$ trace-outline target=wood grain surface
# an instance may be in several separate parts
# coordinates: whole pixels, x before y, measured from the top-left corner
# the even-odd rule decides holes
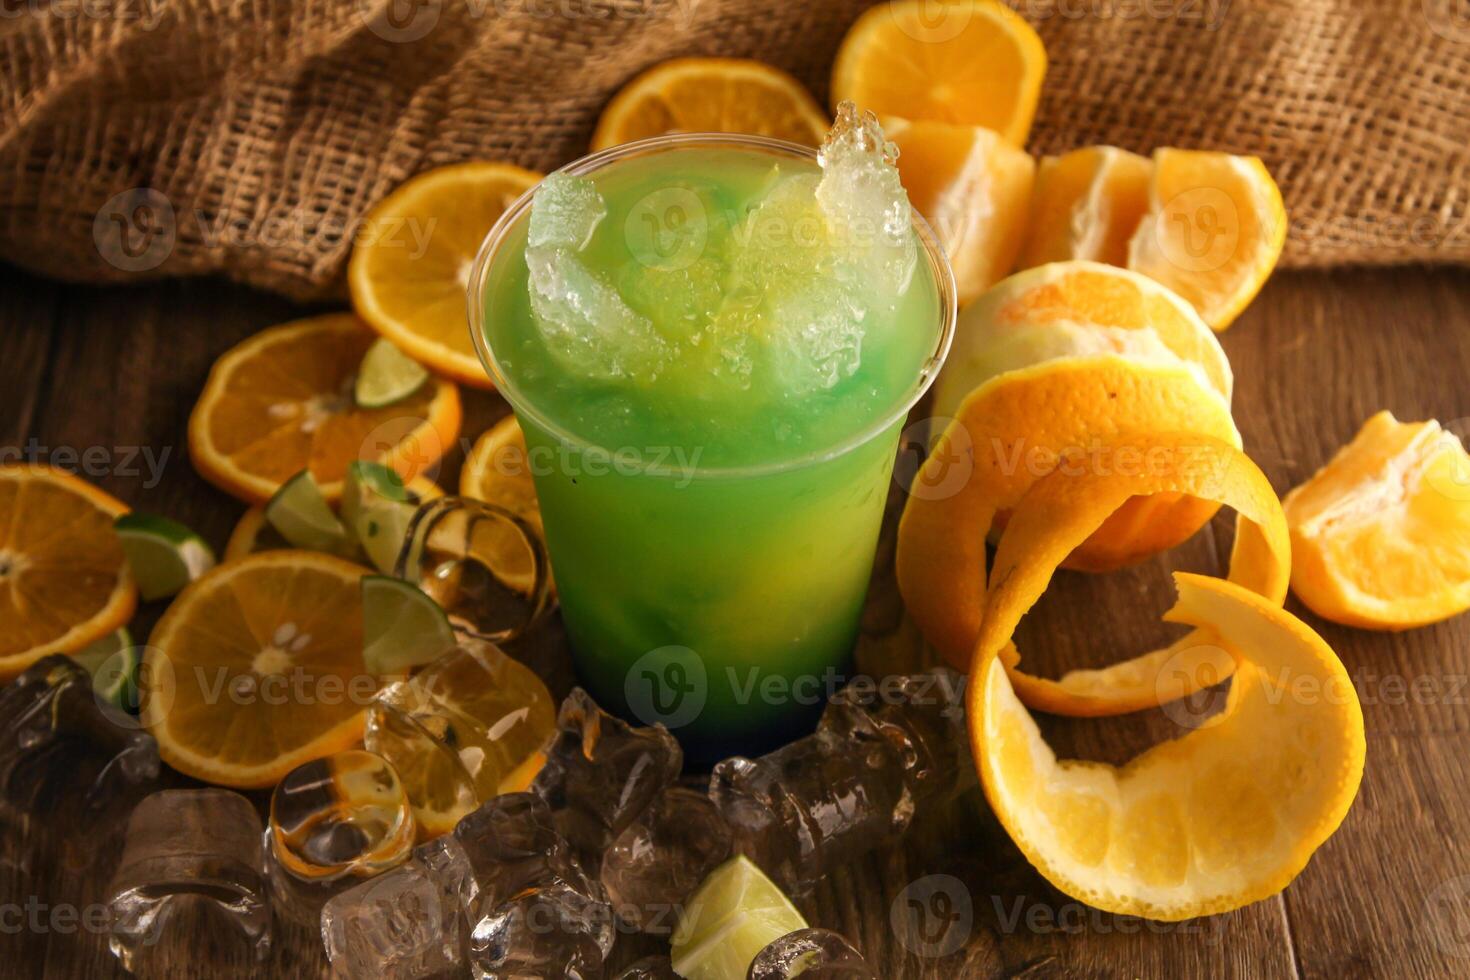
[[[1470,617],[1400,634],[1364,633],[1317,620],[1292,599],[1288,606],[1323,634],[1354,676],[1366,718],[1369,757],[1360,796],[1344,824],[1285,894],[1227,915],[1166,926],[1095,912],[1050,888],[1021,858],[976,792],[925,818],[900,846],[851,859],[803,904],[812,922],[844,932],[864,950],[883,980],[967,977],[1464,977],[1470,968]],[[42,458],[98,445],[113,455],[94,480],[132,505],[180,518],[220,548],[243,507],[199,479],[186,460],[185,420],[212,360],[243,336],[302,312],[280,299],[213,281],[172,282],[133,288],[64,287],[0,267],[0,451]],[[1404,269],[1279,275],[1223,339],[1236,371],[1236,415],[1247,449],[1282,493],[1310,475],[1375,411],[1388,407],[1402,419],[1438,418],[1465,436],[1470,417],[1470,272]],[[100,978],[124,975],[85,913],[111,870],[96,852],[69,867],[42,844],[47,835],[87,841],[99,832],[61,813],[5,825],[0,840],[0,977]],[[1021,631],[1031,668],[1052,676],[1068,666],[1107,662],[1168,634],[1157,618],[1172,596],[1166,574],[1175,567],[1222,574],[1232,526],[1224,515],[1185,546],[1140,567],[1106,577],[1062,573]],[[273,957],[263,968],[240,963],[199,933],[163,960],[180,976],[324,977],[328,970],[314,934],[278,921]],[[1048,739],[1063,754],[1118,762],[1180,729],[1160,711],[1101,721],[1041,720]],[[909,643],[882,559],[891,560],[891,532],[874,579],[863,657],[899,669],[922,658]],[[544,673],[558,693],[571,682],[555,630],[518,653]],[[508,409],[494,394],[468,393],[465,437],[472,438]],[[157,485],[141,461],[130,474],[120,461],[137,447],[163,463]],[[615,965],[659,946],[647,939],[620,941]],[[448,458],[438,479],[455,486],[462,450]],[[145,636],[158,610],[144,609],[135,632]]]

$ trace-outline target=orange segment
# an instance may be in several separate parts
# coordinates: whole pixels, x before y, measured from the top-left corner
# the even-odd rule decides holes
[[[291,545],[282,538],[267,521],[264,507],[258,506],[249,509],[243,514],[232,531],[222,557],[222,561],[232,561],[260,551],[289,549]],[[420,475],[409,481],[406,487],[412,502],[416,503],[436,499],[443,496],[443,490],[426,476]]]
[[[1000,514],[1015,507],[1032,484],[1066,460],[1070,467],[1148,469],[1133,433],[1192,430],[1238,448],[1239,437],[1222,401],[1181,368],[1134,364],[1114,355],[1044,364],[998,377],[969,396],[941,435],[916,476],[899,527],[896,567],[899,590],[925,638],[954,667],[966,671],[979,629],[985,588],[986,539]],[[1213,502],[1179,497],[1171,506],[1178,508],[1154,535],[1112,540],[1096,537],[1068,560],[1091,568],[1114,567],[1112,563],[1142,556],[1208,520],[1218,507]]]
[[[248,503],[264,503],[289,477],[308,467],[330,500],[339,497],[347,466],[357,458],[383,462],[409,480],[435,463],[458,435],[461,413],[458,391],[452,383],[436,378],[414,394],[390,406],[372,410],[357,408],[352,393],[355,373],[374,335],[352,314],[332,314],[296,321],[268,329],[232,348],[216,362],[190,418],[189,441],[193,464],[206,479]]]
[[[0,682],[13,677],[47,654],[74,652],[125,625],[137,607],[137,589],[112,523],[128,509],[123,503],[67,472],[38,464],[0,464],[0,624]]]
[[[667,61],[635,77],[617,93],[602,113],[590,146],[595,151],[624,143],[671,133],[706,132],[742,133],[769,136],[812,146],[820,144],[830,124],[817,102],[793,77],[778,69],[754,60],[724,58],[684,58]]]
[[[1309,480],[1284,499],[1293,545],[1292,589],[1315,613],[1334,621],[1370,629],[1404,629],[1444,620],[1470,609],[1470,459],[1458,438],[1435,422],[1401,423],[1385,410],[1370,418],[1356,437]]]
[[[898,168],[911,203],[933,227],[954,269],[960,305],[965,305],[1007,274],[1013,266],[1024,234],[1035,165],[1030,156],[985,128],[930,122],[915,122],[891,116],[882,121],[884,133],[900,147]]]
[[[1316,633],[1268,599],[1219,579],[1177,572],[1178,603],[1166,618],[1194,626],[1227,647],[1236,667],[1224,711],[1176,739],[1158,745],[1121,766],[1056,758],[1013,690],[1000,660],[1017,623],[1035,599],[1034,585],[997,577],[966,696],[973,752],[991,808],[1028,860],[1060,890],[1103,911],[1173,921],[1229,911],[1276,894],[1288,885],[1344,819],[1361,783],[1365,752],[1363,717],[1356,693],[1339,659]],[[1318,693],[1312,698],[1293,695],[1303,689]]]
[[[153,631],[143,665],[140,716],[159,744],[160,756],[175,769],[205,781],[240,788],[271,787],[299,764],[349,748],[363,737],[365,706],[377,687],[364,670],[360,578],[370,570],[319,552],[272,551],[221,565],[182,591]]]
[[[1280,190],[1259,158],[1215,152],[1163,148],[1154,152],[1149,209],[1130,241],[1127,266],[1165,284],[1192,303],[1214,330],[1225,330],[1257,294],[1276,265],[1286,238],[1287,218]]]
[[[1017,147],[1026,145],[1047,64],[1042,41],[1022,17],[994,0],[900,0],[871,8],[854,23],[840,47],[833,70],[832,105],[848,100],[877,114],[989,128]]]
[[[1070,259],[1086,259],[1123,267],[1127,262],[1128,242],[1147,211],[1152,167],[1150,159],[1112,146],[1091,146],[1058,156],[1043,157],[1038,168],[1025,245],[1017,266],[1027,268]]]
[[[1290,544],[1281,506],[1267,478],[1234,446],[1198,435],[1149,435],[1125,438],[1112,446],[1118,466],[1085,471],[1058,470],[1036,483],[1013,512],[992,567],[991,580],[1034,598],[1042,593],[1062,561],[1132,497],[1168,493],[1227,504],[1238,512],[1236,543],[1231,556],[1229,579],[1279,605],[1284,599],[1290,574]],[[1208,636],[1196,631],[1166,648],[1101,669],[1071,671],[1057,680],[1034,677],[1019,670],[1020,653],[1010,644],[999,654],[1017,693],[1028,706],[1059,714],[1089,716],[1116,714],[1156,706],[1214,684],[1231,673],[1233,662]],[[1137,454],[1138,464],[1130,468],[1121,465],[1124,450]],[[993,615],[988,604],[983,615]]]
[[[474,259],[493,224],[510,205],[539,181],[542,175],[507,163],[473,162],[437,168],[414,177],[376,205],[364,219],[357,234],[347,276],[353,304],[359,316],[401,350],[433,370],[468,385],[483,388],[493,387],[471,341],[467,310],[468,275]]]
[[[533,526],[539,533],[543,528],[524,435],[514,415],[508,415],[483,434],[467,456],[461,475],[460,488],[461,495],[501,506]]]

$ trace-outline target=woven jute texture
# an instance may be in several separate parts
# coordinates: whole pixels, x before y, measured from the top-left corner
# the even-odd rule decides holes
[[[417,171],[469,158],[508,160],[544,171],[583,154],[600,106],[636,72],[671,56],[716,54],[759,58],[788,69],[825,100],[830,62],[845,30],[869,0],[23,0],[0,7],[0,256],[54,276],[94,281],[215,272],[301,298],[338,294],[355,226],[370,205]],[[1040,29],[1052,60],[1031,149],[1042,154],[1100,142],[1146,152],[1161,144],[1262,155],[1283,188],[1293,224],[1284,262],[1290,266],[1470,260],[1470,0],[1034,0],[1017,8]]]

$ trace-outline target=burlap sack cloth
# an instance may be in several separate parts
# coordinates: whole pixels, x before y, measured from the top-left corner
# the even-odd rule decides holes
[[[302,298],[338,293],[355,225],[371,204],[418,170],[469,158],[499,159],[546,170],[583,154],[600,107],[631,75],[666,58],[694,54],[756,57],[790,70],[824,100],[832,57],[846,28],[868,0],[0,0],[0,256],[68,280],[110,280],[215,272]],[[1470,259],[1470,0],[1012,0],[1044,37],[1052,61],[1030,149],[1041,154],[1103,142],[1145,152],[1164,144],[1260,154],[1283,187],[1293,226],[1284,261],[1293,266]]]

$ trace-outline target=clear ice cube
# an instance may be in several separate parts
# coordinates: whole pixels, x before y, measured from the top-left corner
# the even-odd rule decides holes
[[[607,214],[606,204],[590,179],[557,171],[543,179],[535,191],[528,229],[528,247],[537,249],[548,246],[562,247],[580,251],[589,244],[596,229]]]
[[[861,954],[840,934],[819,928],[807,928],[786,935],[769,944],[756,956],[748,971],[747,980],[859,980],[876,980],[876,975]]]
[[[183,962],[199,947],[211,944],[261,962],[268,956],[271,943],[271,914],[262,854],[263,825],[253,805],[239,793],[210,788],[194,790],[165,790],[150,795],[137,806],[129,820],[123,857],[109,887],[110,949],[131,973],[150,972],[144,965],[176,959]]]
[[[600,878],[619,919],[643,932],[671,935],[686,902],[708,874],[730,856],[730,831],[706,793],[675,785],[663,791],[645,811],[618,835],[604,855]]]
[[[546,761],[532,788],[545,800],[555,817],[557,829],[568,840],[586,866],[596,874],[606,848],[680,773],[683,759],[681,747],[664,726],[634,727],[602,711],[587,693],[578,687],[563,701],[557,720],[557,732],[545,749]]]

